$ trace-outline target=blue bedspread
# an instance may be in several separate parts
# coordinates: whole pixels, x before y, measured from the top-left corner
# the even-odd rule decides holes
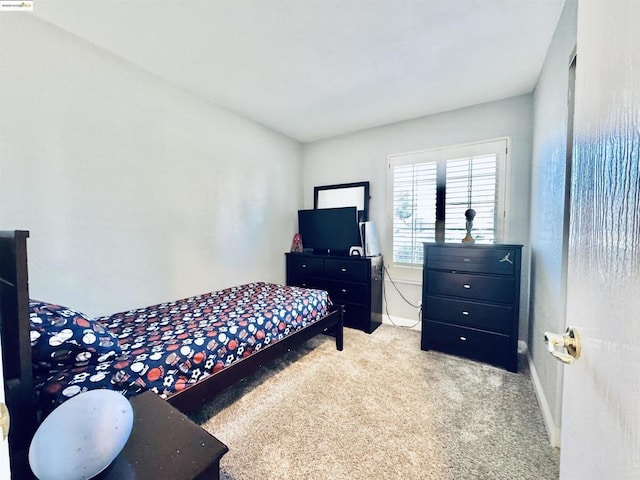
[[[54,373],[40,374],[36,379],[39,407],[45,414],[65,400],[83,391],[99,388],[106,388],[119,391],[128,397],[149,389],[166,398],[208,376],[327,315],[329,299],[326,291],[264,283],[252,283],[219,291],[94,319],[117,338],[122,353],[116,357],[95,363],[61,370]]]

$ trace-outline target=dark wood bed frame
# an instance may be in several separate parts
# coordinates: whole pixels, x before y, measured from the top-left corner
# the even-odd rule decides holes
[[[30,472],[28,465],[28,447],[37,427],[36,422],[32,373],[29,319],[29,302],[27,252],[28,231],[0,231],[0,329],[5,389],[5,401],[10,412],[11,424],[9,436],[12,476],[16,478],[29,478],[19,473]],[[316,335],[330,330],[335,337],[337,351],[343,349],[343,309],[339,305],[325,317],[264,348],[170,397],[167,401],[183,413],[191,412],[208,402],[225,389],[258,370],[264,365]]]

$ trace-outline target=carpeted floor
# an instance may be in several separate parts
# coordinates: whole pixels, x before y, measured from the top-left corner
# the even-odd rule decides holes
[[[420,332],[382,324],[372,335],[345,328],[345,351],[337,352],[332,337],[320,336],[232,388],[191,417],[228,446],[230,450],[221,461],[222,478],[226,480],[265,479],[431,479],[444,480],[477,479],[521,479],[550,480],[558,478],[559,452],[550,446],[525,362],[521,361],[520,373],[514,374],[495,367],[436,352],[420,351]]]

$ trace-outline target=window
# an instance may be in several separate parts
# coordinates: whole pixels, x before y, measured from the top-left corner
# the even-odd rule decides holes
[[[477,243],[495,243],[502,235],[502,219],[504,215],[504,204],[503,200],[507,139],[468,145],[394,155],[389,156],[390,219],[393,266],[422,268],[423,258],[423,242],[461,242],[466,234],[466,210],[472,207],[475,211],[472,234]]]

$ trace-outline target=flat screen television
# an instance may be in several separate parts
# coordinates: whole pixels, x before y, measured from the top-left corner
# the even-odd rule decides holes
[[[353,207],[348,207],[302,210],[298,211],[299,232],[301,236],[304,249],[312,249],[315,254],[342,255],[348,255],[351,246],[361,246],[357,217],[357,208]]]

